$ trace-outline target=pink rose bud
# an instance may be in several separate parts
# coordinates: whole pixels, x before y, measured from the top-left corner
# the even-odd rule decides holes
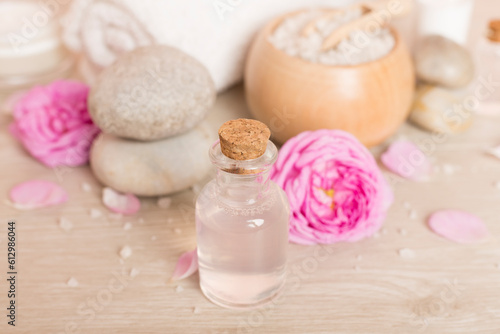
[[[28,92],[16,103],[13,111],[14,121],[10,126],[10,131],[23,145],[31,155],[49,167],[63,166],[78,166],[88,162],[90,146],[100,130],[93,124],[87,109],[87,99],[89,87],[85,84],[74,81],[57,81],[45,87],[36,87]]]

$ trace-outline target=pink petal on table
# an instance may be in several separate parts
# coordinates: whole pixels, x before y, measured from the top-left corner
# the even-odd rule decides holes
[[[460,243],[470,243],[480,241],[484,239],[488,236],[488,231],[482,220],[478,217],[472,214],[466,212],[455,210],[442,210],[431,215],[428,222],[430,229],[437,234],[447,239]]]
[[[381,159],[382,163],[391,171],[405,178],[417,181],[425,180],[430,174],[432,169],[431,165],[426,156],[414,143],[406,140],[400,140],[391,144],[387,150],[382,154]]]
[[[102,198],[104,205],[112,211],[118,213],[126,215],[130,215],[134,214],[139,210],[141,205],[139,199],[135,195],[131,194],[123,194],[119,193],[112,189],[107,187],[103,189]]]
[[[195,273],[198,269],[198,262],[197,249],[192,250],[181,255],[178,261],[172,277],[171,281],[181,280],[190,276]]]
[[[10,190],[10,199],[13,206],[19,209],[26,209],[26,210],[50,206],[60,204],[65,202],[68,200],[68,196],[65,190],[55,183],[43,180],[30,180],[17,185]]]

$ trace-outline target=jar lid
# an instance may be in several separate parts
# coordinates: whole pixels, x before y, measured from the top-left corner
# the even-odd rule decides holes
[[[492,20],[489,22],[488,29],[489,27],[488,34],[488,39],[493,42],[500,42],[500,20]]]
[[[0,2],[0,17],[2,17],[2,21],[0,25],[0,57],[4,60],[15,60],[21,57],[26,57],[41,54],[62,47],[62,40],[60,34],[59,17],[57,11],[47,12],[43,6],[34,1],[5,0]]]

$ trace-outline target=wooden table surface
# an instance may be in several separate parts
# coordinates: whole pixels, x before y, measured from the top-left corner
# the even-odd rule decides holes
[[[143,199],[141,212],[133,217],[116,218],[103,207],[101,200],[101,186],[93,177],[87,166],[54,171],[44,167],[29,157],[7,132],[8,116],[0,118],[0,150],[1,164],[0,197],[7,198],[7,192],[14,184],[34,178],[56,181],[70,193],[70,201],[64,205],[32,211],[18,211],[0,202],[0,311],[0,333],[311,333],[500,333],[500,190],[493,185],[500,180],[500,161],[484,153],[487,148],[500,144],[500,118],[478,117],[468,133],[448,137],[427,151],[438,170],[430,182],[418,183],[392,178],[396,200],[382,229],[375,237],[355,243],[343,243],[326,246],[289,245],[289,256],[292,273],[282,295],[276,302],[261,309],[246,311],[227,310],[213,305],[200,292],[197,274],[176,284],[168,282],[180,254],[195,247],[194,205],[195,191],[191,190],[174,195],[170,209],[159,209],[155,199]],[[477,214],[485,221],[492,236],[484,243],[469,245],[455,244],[432,233],[426,225],[426,219],[432,211],[448,208],[462,209]],[[7,290],[7,223],[10,218],[16,221],[18,238],[18,310],[15,330],[6,324]],[[229,117],[248,115],[239,86],[220,96],[211,116],[217,123]],[[430,136],[406,123],[397,136],[404,136],[418,143]],[[61,216],[73,221],[73,229],[66,233],[57,222]],[[125,246],[132,248],[132,255],[124,261],[120,261],[119,250]],[[91,219],[89,212],[92,207],[104,213],[102,217]],[[457,167],[456,173],[446,174],[441,167],[446,164]],[[399,251],[406,248],[414,252],[414,258],[401,256]],[[90,192],[82,191],[83,181],[93,186]],[[77,280],[77,286],[67,285],[71,277]],[[377,157],[384,145],[373,150]],[[131,222],[131,230],[123,228]]]

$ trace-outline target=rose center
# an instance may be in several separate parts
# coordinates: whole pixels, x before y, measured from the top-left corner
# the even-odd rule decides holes
[[[326,195],[330,198],[331,198],[331,201],[330,208],[333,210],[335,206],[334,200],[333,200],[335,192],[334,189],[322,189]]]

